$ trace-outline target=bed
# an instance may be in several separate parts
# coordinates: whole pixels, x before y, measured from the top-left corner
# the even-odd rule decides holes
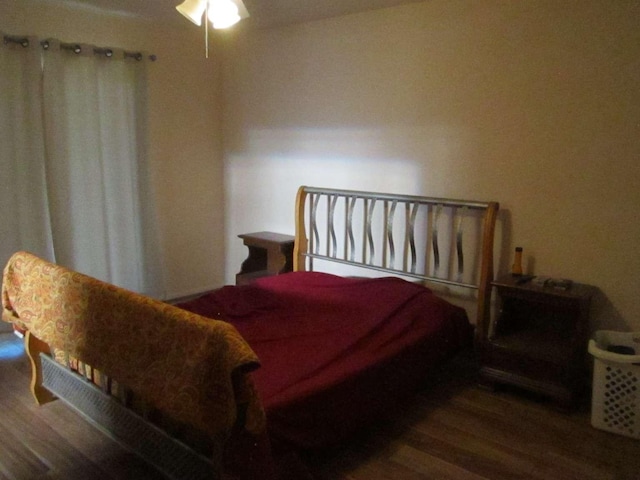
[[[152,452],[142,452],[143,457],[172,478],[214,478],[222,476],[225,465],[255,465],[236,475],[247,478],[278,476],[270,456],[273,443],[296,449],[320,448],[337,445],[362,427],[401,405],[434,368],[471,344],[473,322],[479,336],[489,312],[490,284],[493,277],[493,241],[498,203],[482,202],[307,187],[301,187],[296,198],[295,223],[294,272],[260,279],[244,286],[227,286],[174,306],[158,302],[44,262],[27,291],[42,291],[43,271],[54,269],[81,281],[81,292],[89,288],[100,301],[81,325],[65,320],[78,314],[78,299],[64,290],[67,299],[51,312],[53,319],[43,327],[33,304],[24,300],[24,287],[15,259],[6,267],[3,285],[3,317],[27,331],[26,341],[33,368],[32,392],[40,404],[60,396],[100,423],[107,423],[112,435],[139,452],[149,443],[140,433],[113,432],[116,422],[103,411],[143,403],[132,410],[137,429],[148,427],[154,436]],[[103,397],[87,399],[80,408],[72,397],[86,396],[58,386],[58,377],[80,377]],[[123,361],[112,359],[125,345],[139,349]],[[159,444],[171,444],[171,453],[154,456]],[[82,343],[89,330],[102,341]],[[140,321],[139,332],[131,324],[131,308]],[[176,400],[175,392],[187,392],[185,405]],[[17,263],[28,261],[38,262],[22,252]],[[123,325],[134,342],[123,342]],[[109,407],[94,407],[108,397]],[[60,297],[59,284],[51,297]]]

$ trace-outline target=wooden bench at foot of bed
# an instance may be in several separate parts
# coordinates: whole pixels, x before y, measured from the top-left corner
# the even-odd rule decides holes
[[[190,452],[173,441],[168,442],[172,456],[155,445],[156,441],[173,440],[160,432],[157,425],[142,425],[147,418],[158,422],[162,428],[190,440],[207,450],[209,478],[219,477],[222,470],[223,453],[229,438],[235,433],[260,438],[265,437],[265,416],[249,372],[260,366],[257,357],[235,328],[227,323],[206,318],[47,262],[26,252],[18,252],[11,257],[4,271],[2,291],[3,320],[11,322],[25,332],[26,347],[33,369],[31,388],[37,402],[43,404],[59,397],[73,405],[90,418],[102,417],[98,421],[108,432],[162,470],[171,478],[192,478],[191,474],[182,474],[178,451]],[[136,425],[131,434],[121,427],[126,424]],[[131,405],[135,413],[121,413]]]

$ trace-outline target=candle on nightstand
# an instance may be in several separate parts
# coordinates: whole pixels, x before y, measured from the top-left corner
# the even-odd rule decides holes
[[[523,274],[522,265],[522,247],[516,247],[515,249],[515,253],[514,262],[512,266],[512,275],[521,275]]]

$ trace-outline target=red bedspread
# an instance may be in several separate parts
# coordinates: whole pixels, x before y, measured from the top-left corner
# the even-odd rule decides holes
[[[259,357],[263,367],[252,374],[266,411],[270,432],[279,438],[303,447],[327,446],[341,440],[359,426],[377,416],[415,389],[433,364],[467,346],[470,339],[470,327],[463,310],[434,295],[424,287],[393,277],[371,279],[347,278],[316,272],[298,272],[260,279],[250,285],[222,288],[179,306],[206,316],[226,320],[234,325]]]

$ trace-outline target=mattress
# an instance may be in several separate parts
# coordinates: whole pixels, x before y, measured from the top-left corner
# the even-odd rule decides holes
[[[426,375],[445,360],[470,344],[472,330],[464,310],[435,295],[428,288],[396,277],[372,278],[347,278],[320,272],[295,272],[259,279],[249,285],[224,287],[177,306],[202,315],[232,323],[259,357],[262,366],[252,374],[261,400],[266,412],[269,434],[275,440],[303,449],[334,446],[362,427],[402,404],[421,384]]]

